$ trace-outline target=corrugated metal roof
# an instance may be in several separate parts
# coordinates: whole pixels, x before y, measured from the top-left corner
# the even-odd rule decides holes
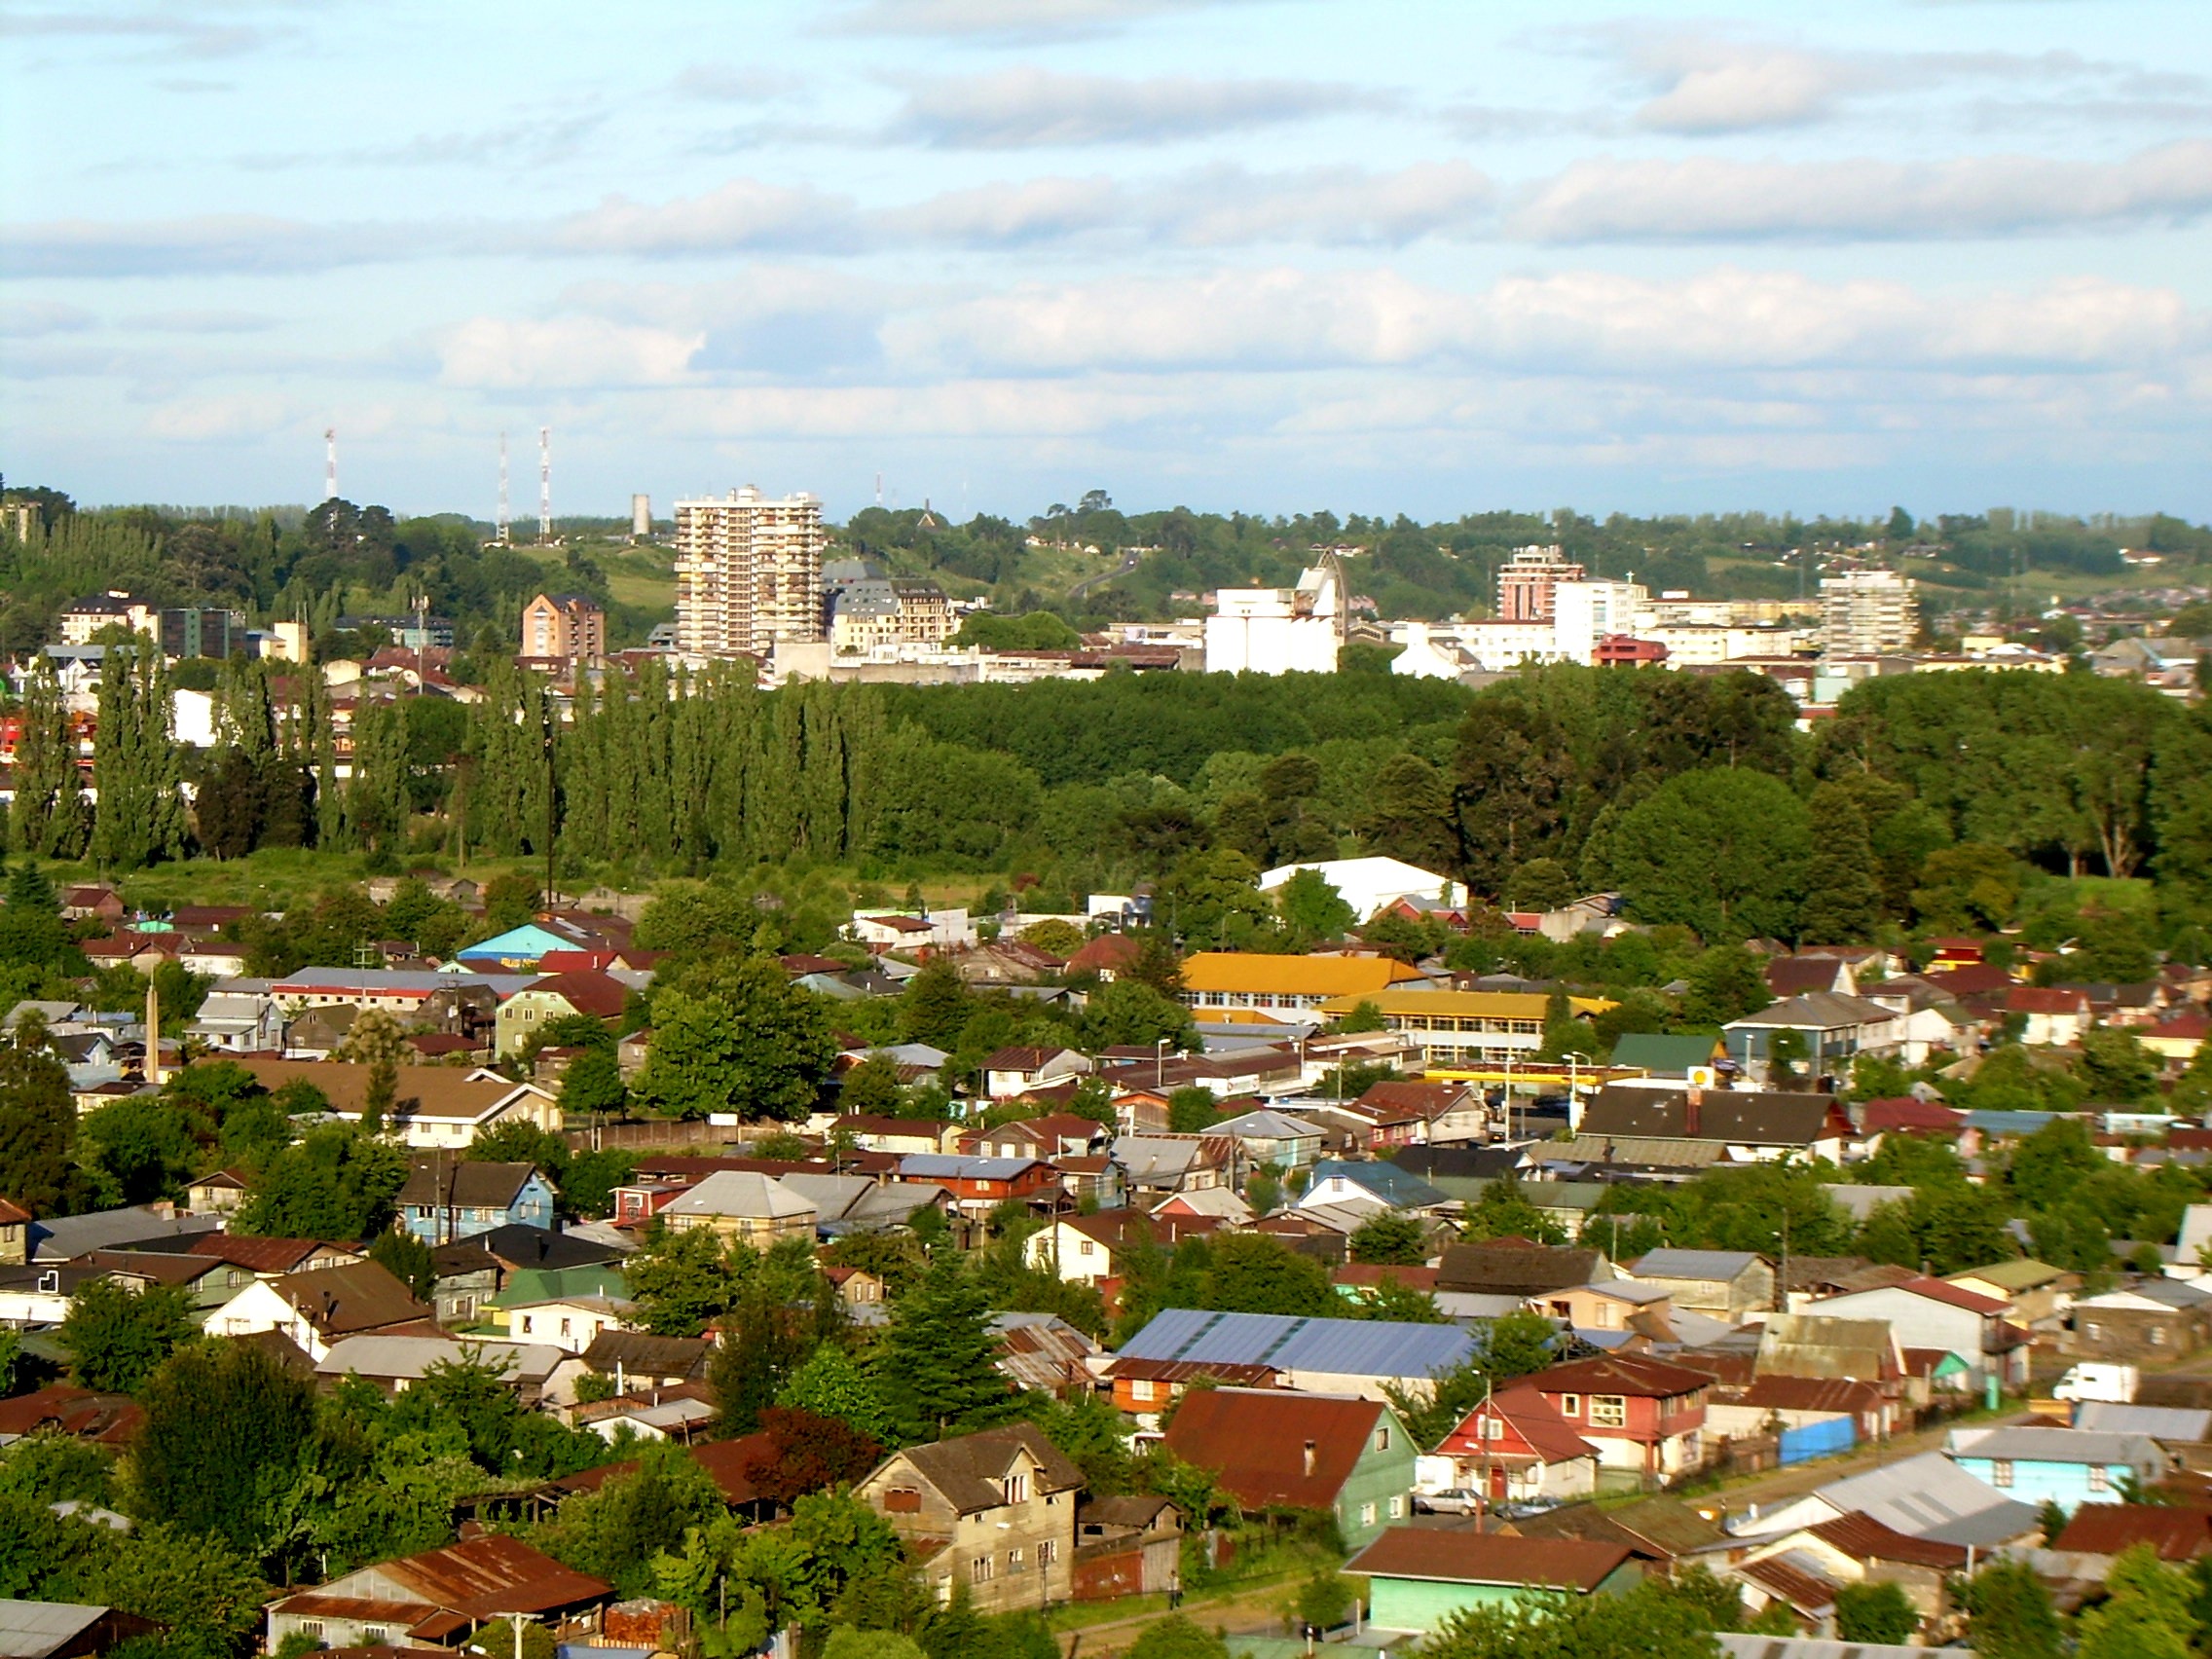
[[[1985,1430],[1953,1430],[1947,1450],[1953,1457],[2094,1465],[2163,1466],[2163,1453],[2149,1435],[2051,1427],[2001,1427]]]
[[[2162,1442],[2201,1443],[2212,1439],[2212,1411],[2097,1401],[2087,1401],[2078,1406],[2073,1426],[2077,1429],[2150,1436]]]
[[[1696,1280],[1731,1281],[1762,1259],[1756,1253],[1664,1247],[1648,1252],[1630,1267],[1639,1279],[1669,1278]]]
[[[1939,1453],[1932,1452],[1823,1486],[1814,1494],[1840,1514],[1863,1513],[1907,1535],[1980,1546],[2001,1543],[2040,1530],[2039,1512],[2031,1505],[2011,1500]]]
[[[1472,1336],[1456,1326],[1170,1309],[1156,1316],[1120,1350],[1127,1358],[1266,1365],[1278,1369],[1336,1375],[1423,1379],[1462,1364],[1476,1351]]]
[[[1820,1639],[1721,1633],[1714,1638],[1727,1659],[1927,1659],[1931,1649],[1913,1645],[1864,1643]]]

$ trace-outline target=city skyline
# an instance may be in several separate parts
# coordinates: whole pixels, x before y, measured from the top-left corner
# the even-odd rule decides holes
[[[491,518],[502,428],[526,516],[535,426],[553,426],[553,513],[620,513],[629,498],[812,491],[837,520],[871,501],[1021,515],[1101,485],[1127,506],[1452,513],[1476,509],[1937,511],[1993,505],[2212,515],[2200,454],[2212,383],[2204,254],[2212,187],[2212,95],[2203,20],[2174,0],[1989,0],[1715,13],[1684,4],[1485,8],[1183,0],[862,0],[827,7],[659,5],[608,14],[206,2],[145,13],[60,3],[7,18],[7,206],[0,230],[7,476],[97,500],[308,501],[320,493],[323,428],[338,428],[343,495]]]

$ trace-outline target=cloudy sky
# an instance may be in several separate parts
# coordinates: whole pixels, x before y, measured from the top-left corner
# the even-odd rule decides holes
[[[342,492],[407,510],[493,511],[499,430],[512,434],[517,505],[535,512],[535,428],[554,427],[555,510],[604,512],[750,483],[818,492],[839,517],[871,499],[1023,515],[1103,486],[1124,505],[1453,514],[1491,507],[1929,512],[1997,504],[2212,515],[2212,11],[2199,0],[1813,0],[1617,6],[1575,0],[544,0],[97,1],[18,0],[0,21],[0,466],[94,501],[300,501],[319,495],[324,426],[340,429]]]

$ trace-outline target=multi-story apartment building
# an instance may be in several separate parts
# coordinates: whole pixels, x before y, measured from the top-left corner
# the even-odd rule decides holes
[[[780,645],[821,642],[823,638],[822,558],[825,541],[819,499],[806,493],[773,500],[751,486],[722,498],[676,502],[677,646],[682,653],[711,656],[746,653],[766,657]]]
[[[606,655],[606,617],[603,608],[589,597],[573,594],[549,595],[540,593],[526,608],[522,615],[520,653],[525,658],[557,659],[567,662],[589,661]]]
[[[830,608],[830,642],[837,654],[865,653],[874,648],[905,645],[933,646],[941,645],[956,630],[949,600],[935,582],[920,578],[872,577],[844,584],[834,595]]]
[[[1822,579],[1823,646],[1829,655],[1868,655],[1900,650],[1910,645],[1917,632],[1918,616],[1915,582],[1890,570],[1863,570]]]
[[[1498,620],[1546,623],[1554,617],[1555,589],[1560,582],[1581,582],[1587,574],[1584,566],[1567,559],[1561,546],[1528,546],[1516,550],[1498,571]]]

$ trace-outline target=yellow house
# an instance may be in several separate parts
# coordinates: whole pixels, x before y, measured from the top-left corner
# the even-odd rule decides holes
[[[817,1206],[770,1176],[752,1171],[721,1171],[713,1173],[659,1210],[660,1218],[672,1232],[708,1228],[726,1239],[738,1239],[762,1249],[785,1237],[815,1238],[819,1214]]]
[[[1393,959],[1379,957],[1305,956],[1233,952],[1199,952],[1183,963],[1184,1001],[1204,1019],[1221,1019],[1223,1011],[1257,1011],[1269,1018],[1278,1010],[1287,1012],[1319,1010],[1335,999],[1368,1000],[1397,984],[1427,981],[1419,970]]]

